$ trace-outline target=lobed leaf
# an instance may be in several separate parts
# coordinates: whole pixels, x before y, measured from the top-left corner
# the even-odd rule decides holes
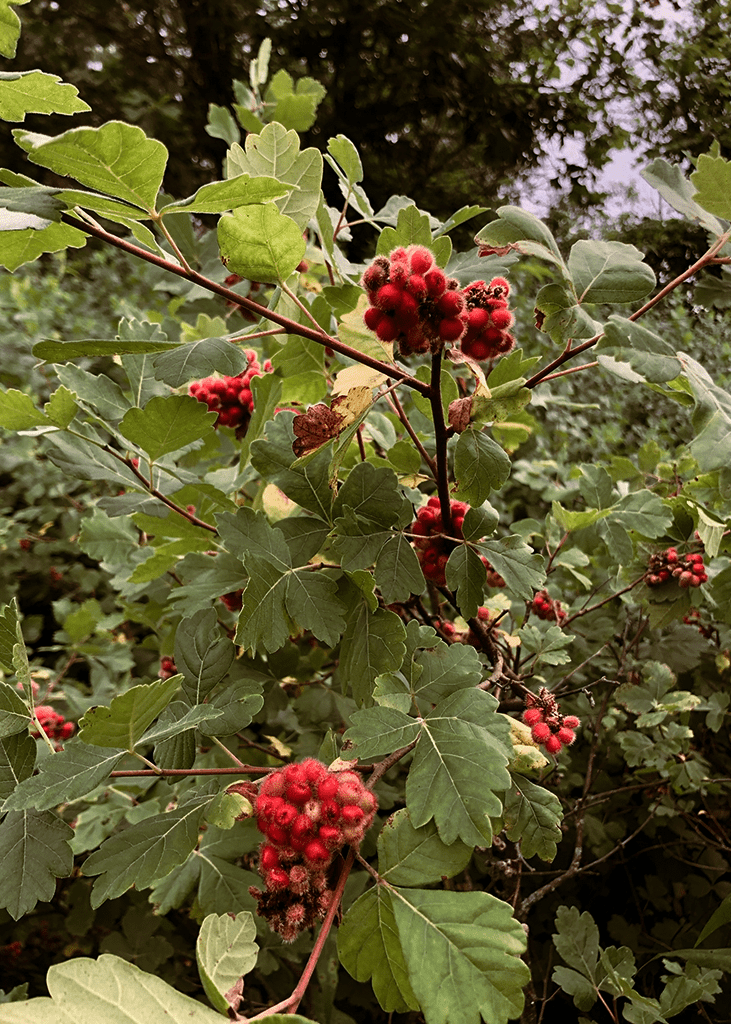
[[[23,122],[27,113],[39,113],[46,114],[57,113],[69,115],[91,109],[88,104],[78,98],[78,89],[70,84],[61,83],[59,76],[45,73],[38,70],[21,72],[0,72],[0,116],[4,121]]]
[[[161,680],[148,684],[140,684],[113,698],[109,707],[95,707],[86,712],[79,722],[79,738],[82,742],[101,747],[108,747],[132,751],[152,723],[170,702],[180,685],[182,676],[176,675],[166,680]]]
[[[241,977],[254,968],[258,955],[258,948],[255,941],[256,925],[252,913],[244,912],[235,917],[228,915],[208,915],[203,921],[196,944],[196,956],[200,978],[207,996],[214,1007],[222,1013],[227,1013],[230,1005],[226,995]]]
[[[73,868],[73,856],[69,843],[73,836],[73,830],[57,816],[48,811],[19,810],[9,812],[0,825],[0,861],[4,868],[0,876],[0,908],[5,908],[15,921],[32,910],[38,901],[49,902],[56,892],[56,877],[67,877]]]

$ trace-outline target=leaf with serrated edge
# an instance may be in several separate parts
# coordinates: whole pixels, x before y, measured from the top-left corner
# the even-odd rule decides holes
[[[49,811],[22,810],[11,811],[0,825],[0,861],[3,867],[0,877],[0,908],[5,908],[15,921],[32,910],[38,901],[47,902],[53,898],[56,888],[56,878],[69,876],[73,866],[73,856],[69,843],[73,836],[73,830],[58,817]]]
[[[38,810],[44,810],[85,796],[106,779],[124,755],[121,751],[89,746],[77,740],[64,743],[64,748],[52,757],[47,757],[39,763],[39,774],[25,780],[5,802],[2,810],[19,809],[34,807]]]
[[[139,127],[119,121],[110,121],[98,128],[75,128],[55,137],[39,136],[16,129],[14,134],[19,145],[27,151],[30,160],[63,176],[72,177],[88,187],[131,203],[139,208],[152,211],[161,185],[168,155],[164,144],[147,137]]]
[[[280,212],[271,204],[240,207],[232,213],[222,216],[218,223],[218,237],[222,260],[230,271],[252,280],[276,283],[287,279],[294,271],[304,256],[306,246],[301,230],[293,220]]]
[[[82,871],[86,876],[97,875],[91,894],[91,905],[96,908],[108,899],[121,895],[134,885],[140,891],[165,876],[185,861],[197,843],[200,824],[212,797],[197,798],[171,811],[152,816],[107,839],[84,863]]]
[[[371,980],[376,997],[384,1011],[402,1013],[420,1008],[409,983],[406,965],[395,922],[390,889],[384,886],[376,886],[359,898],[347,912],[338,931],[338,951],[341,962],[350,975],[360,982]]]
[[[81,956],[53,966],[48,971],[47,986],[52,998],[37,997],[24,1002],[0,1005],[0,1024],[85,1024],[89,1022],[108,1024],[132,1024],[165,1020],[165,1024],[221,1024],[222,1016],[198,1001],[177,991],[161,979],[145,972],[129,962],[111,954],[103,954],[96,961]]]
[[[25,731],[30,723],[30,712],[27,706],[16,689],[4,681],[0,681],[0,737],[8,737]]]
[[[357,757],[366,759],[390,753],[407,745],[419,736],[420,724],[401,711],[387,707],[373,707],[368,709],[354,713],[350,716],[351,726],[344,735],[344,740],[352,742]]]
[[[222,1013],[227,1013],[230,1004],[225,997],[238,980],[255,966],[258,955],[258,948],[255,941],[256,926],[252,913],[242,912],[235,919],[228,915],[208,915],[203,922],[196,943],[196,956],[200,977],[206,994],[214,1007]]]
[[[217,614],[213,608],[207,608],[180,622],[176,631],[174,654],[175,665],[184,676],[183,689],[194,705],[202,702],[216,684],[225,677],[235,657],[235,649],[229,638],[222,633],[218,625]]]
[[[502,448],[488,435],[480,430],[470,426],[459,435],[454,457],[454,469],[459,485],[456,495],[474,506],[480,506],[488,497],[491,491],[499,489],[509,476],[511,468],[510,459]]]
[[[520,1016],[524,1004],[523,987],[529,982],[530,972],[519,956],[526,950],[526,937],[522,926],[513,919],[511,906],[489,894],[481,892],[453,892],[395,888],[391,890],[395,920],[411,986],[429,1024],[478,1024],[483,1019],[493,1024],[503,1024]]]
[[[586,910],[582,913],[575,907],[562,906],[558,909],[555,921],[557,931],[553,936],[553,942],[559,954],[566,963],[593,982],[596,976],[596,968],[599,955],[599,931],[591,915]]]
[[[37,113],[48,114],[57,113],[69,115],[90,110],[89,105],[78,98],[78,90],[75,86],[61,82],[59,76],[35,70],[25,72],[0,74],[0,117],[5,121],[23,122],[27,113]]]
[[[143,409],[131,408],[124,416],[118,428],[124,437],[138,445],[154,460],[199,440],[204,440],[212,434],[217,414],[209,411],[204,403],[199,402],[191,396],[181,395],[152,397]]]
[[[354,700],[360,707],[370,696],[377,675],[400,668],[405,652],[405,631],[402,620],[394,612],[380,608],[371,614],[365,601],[358,601],[354,611],[350,614],[341,644],[339,668],[340,674],[350,685]]]
[[[15,790],[17,786],[32,775],[36,757],[36,742],[26,731],[8,737],[0,738],[0,799],[5,799]]]
[[[150,684],[140,684],[115,697],[108,707],[100,706],[88,710],[79,722],[79,739],[95,746],[118,748],[132,751],[147,729],[170,702],[181,683],[182,675],[176,675],[166,680],[158,680]]]
[[[391,884],[410,887],[423,885],[459,874],[468,864],[472,855],[472,848],[458,841],[448,846],[443,843],[432,821],[417,829],[412,825],[407,808],[402,808],[387,820],[378,838],[378,874]]]
[[[513,842],[520,842],[521,855],[527,859],[537,854],[544,861],[553,861],[562,834],[560,826],[563,814],[560,802],[554,793],[519,775],[513,775],[513,785],[506,795],[503,817],[508,838]]]
[[[460,690],[443,700],[421,723],[422,728],[406,786],[406,802],[413,825],[418,828],[433,818],[443,841],[448,845],[459,838],[468,845],[476,846],[492,842],[491,819],[502,813],[501,796],[511,785],[507,765],[513,753],[507,721],[494,712],[498,702],[482,690]]]

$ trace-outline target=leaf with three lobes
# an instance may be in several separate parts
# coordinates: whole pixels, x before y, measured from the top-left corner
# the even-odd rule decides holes
[[[491,842],[493,833],[490,819],[502,813],[502,795],[511,785],[507,764],[512,755],[508,722],[494,712],[498,702],[482,690],[461,690],[442,700],[422,722],[418,743],[406,785],[406,802],[413,825],[418,828],[433,818],[443,841],[449,845],[459,838],[467,845],[476,846]]]
[[[377,676],[395,670],[401,665],[405,652],[405,631],[402,620],[394,612],[381,608],[371,613],[366,602],[359,600],[349,616],[341,644],[339,670],[341,677],[349,683],[355,703],[360,707],[369,699]]]
[[[487,893],[410,889],[393,889],[391,899],[403,957],[407,966],[410,985],[429,1024],[479,1024],[482,1019],[494,1024],[504,1024],[520,1016],[524,1003],[523,989],[530,977],[530,972],[520,958],[526,947],[526,937],[522,927],[513,917],[510,905]]]
[[[73,836],[73,830],[57,816],[48,811],[21,810],[9,812],[0,825],[0,862],[4,866],[0,878],[0,908],[6,909],[13,919],[17,920],[32,910],[38,901],[48,902],[54,897],[57,877],[67,877],[73,868],[73,856],[69,843]]]
[[[253,969],[259,954],[256,942],[256,926],[252,913],[244,912],[233,918],[228,915],[208,915],[203,922],[196,943],[196,957],[200,976],[206,994],[214,1007],[222,1013],[227,1013],[230,1004],[225,996],[241,977]]]
[[[137,1024],[141,1021],[165,1020],[166,1024],[221,1024],[221,1014],[192,998],[177,991],[161,979],[112,954],[102,954],[97,960],[81,957],[53,965],[48,971],[47,984],[51,998],[36,997],[24,1002],[0,1005],[0,1024],[79,1024],[83,1021],[94,1021],[106,1024]]]
[[[176,675],[166,680],[159,680],[150,684],[140,684],[115,697],[109,707],[99,706],[88,710],[79,722],[79,740],[94,746],[120,748],[132,751],[152,723],[170,702],[181,683],[182,675]]]
[[[164,877],[185,861],[198,841],[199,828],[212,797],[198,797],[174,810],[150,817],[109,838],[83,863],[83,873],[88,876],[97,875],[91,894],[91,905],[96,908],[106,900],[121,895],[134,885],[139,890],[149,887],[153,882]]]
[[[83,797],[106,779],[124,755],[122,751],[89,746],[77,740],[65,743],[63,748],[55,756],[46,758],[40,762],[38,774],[22,782],[4,804],[3,810],[34,808],[40,811]]]

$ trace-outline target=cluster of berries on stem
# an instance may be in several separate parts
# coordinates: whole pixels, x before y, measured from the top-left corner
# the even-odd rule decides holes
[[[397,342],[402,356],[440,352],[446,344],[461,342],[464,354],[479,360],[485,360],[510,351],[515,341],[508,329],[515,320],[507,305],[508,283],[501,277],[489,282],[476,281],[461,289],[457,279],[448,277],[436,264],[433,254],[423,245],[411,245],[394,249],[389,256],[378,255],[365,271],[362,280],[370,304],[364,315],[366,326],[385,342]]]
[[[527,693],[525,697],[525,709],[522,716],[524,723],[531,727],[531,734],[534,742],[543,746],[551,754],[556,755],[562,747],[571,745],[575,739],[575,730],[581,722],[576,716],[562,715],[556,697],[547,689],[542,686],[537,694]]]
[[[258,912],[285,941],[293,941],[301,931],[325,917],[332,898],[328,872],[336,853],[346,844],[359,845],[372,822],[378,805],[374,794],[366,788],[358,774],[351,771],[331,772],[319,761],[309,758],[300,763],[287,765],[269,774],[261,785],[254,807],[257,826],[266,838],[260,849],[259,868],[266,886],[265,892],[253,887],[250,891],[258,902]]]
[[[57,712],[49,705],[40,705],[35,708],[36,716],[45,734],[58,745],[62,741],[69,738],[73,734],[75,727],[74,723],[66,721],[63,716]],[[31,734],[38,736],[39,732],[35,731]]]
[[[254,405],[251,384],[253,377],[263,374],[255,351],[247,349],[246,354],[248,362],[247,370],[235,377],[208,377],[189,384],[189,394],[207,405],[208,409],[218,414],[215,426],[220,425],[236,429],[243,435],[248,425]],[[271,369],[271,364],[265,363],[264,371]]]
[[[670,547],[665,550],[652,555],[644,579],[648,586],[654,587],[659,586],[673,578],[677,580],[678,586],[684,589],[700,587],[708,578],[704,564],[703,555],[699,553],[692,553],[685,555],[680,555],[675,547]]]
[[[545,589],[536,593],[531,604],[531,609],[539,618],[544,620],[555,621],[558,625],[562,625],[568,617],[568,613],[564,610],[560,601],[556,599],[552,599]]]
[[[451,501],[452,537],[447,536],[444,532],[444,525],[439,496],[433,496],[428,499],[427,504],[419,509],[415,520],[409,528],[411,533],[416,535],[417,539],[412,541],[423,572],[426,579],[440,586],[446,586],[446,566],[455,540],[463,539],[462,527],[469,504],[458,501]],[[505,587],[505,581],[494,569],[485,556],[480,557],[486,569],[488,585],[492,587]]]
[[[177,668],[174,659],[170,656],[164,656],[160,658],[159,677],[162,680],[168,679],[177,674]]]

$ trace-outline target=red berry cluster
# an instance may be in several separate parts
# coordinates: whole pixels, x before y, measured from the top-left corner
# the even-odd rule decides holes
[[[266,885],[266,891],[250,890],[259,902],[258,912],[285,941],[293,941],[300,932],[326,915],[332,895],[326,874],[336,852],[346,844],[359,845],[373,820],[377,805],[376,798],[354,771],[331,772],[319,761],[309,758],[298,764],[290,764],[268,775],[262,784],[254,808],[258,828],[267,838],[261,848],[259,868]]]
[[[530,726],[533,740],[538,744],[542,744],[550,754],[557,754],[563,746],[570,746],[575,740],[575,730],[581,722],[576,716],[561,714],[559,706],[553,694],[542,686],[537,695],[530,693],[526,694],[525,701],[526,708],[522,716],[523,721]]]
[[[247,427],[253,410],[253,398],[251,388],[251,379],[263,373],[255,352],[247,349],[248,369],[236,377],[208,377],[190,384],[188,394],[207,405],[209,410],[217,412],[216,426],[221,425],[233,428]],[[264,370],[271,369],[270,365],[265,364]]]
[[[483,281],[476,281],[466,286],[463,291],[466,307],[464,318],[466,322],[466,329],[461,341],[461,347],[464,354],[479,361],[490,359],[509,353],[515,344],[515,339],[508,329],[514,325],[514,315],[508,308],[507,296],[511,293],[509,283],[503,278],[493,278],[488,285]]]
[[[715,631],[714,627],[709,625],[704,624],[701,620],[701,611],[697,608],[691,608],[689,612],[683,618],[683,622],[689,625],[696,626],[700,634],[706,638],[710,639],[714,637]]]
[[[36,716],[44,732],[48,737],[56,742],[64,740],[68,738],[73,734],[75,726],[72,722],[68,722],[50,706],[46,705],[40,705],[35,708]],[[37,736],[40,734],[36,731],[32,731],[32,735]]]
[[[556,622],[561,626],[568,617],[568,613],[564,610],[560,601],[551,598],[546,590],[542,590],[535,595],[531,605],[531,609],[539,618]]]
[[[174,659],[169,656],[164,656],[160,659],[159,678],[162,680],[168,679],[177,674],[177,668]]]
[[[514,339],[508,330],[514,323],[514,316],[508,309],[509,284],[502,278],[495,278],[490,283],[475,281],[460,290],[458,280],[447,276],[436,264],[432,253],[424,246],[397,247],[389,256],[378,255],[361,278],[370,304],[364,315],[366,326],[385,342],[397,341],[401,355],[441,351],[446,343],[455,343],[462,339],[462,352],[476,359],[483,360],[507,353],[513,347]]]
[[[364,273],[362,283],[368,294],[370,305],[364,316],[366,325],[383,341],[388,342],[398,340],[401,355],[441,351],[445,343],[457,341],[464,332],[464,324],[460,316],[466,307],[457,279],[450,278],[436,265],[433,254],[424,246],[412,245],[407,248],[398,247],[388,256],[377,256]]]
[[[439,497],[434,495],[428,499],[427,504],[418,510],[416,520],[410,525],[410,532],[417,535],[418,540],[412,541],[425,578],[441,586],[446,585],[446,565],[455,542],[444,534],[444,526]],[[458,501],[450,501],[454,539],[463,539],[462,526],[469,504]],[[494,587],[505,587],[505,581],[494,569],[485,556],[480,557],[486,569],[488,585]]]
[[[705,568],[702,553],[691,553],[681,557],[676,548],[670,547],[665,550],[651,556],[644,580],[650,586],[658,586],[675,577],[679,586],[684,589],[691,587],[700,587],[708,578]]]

